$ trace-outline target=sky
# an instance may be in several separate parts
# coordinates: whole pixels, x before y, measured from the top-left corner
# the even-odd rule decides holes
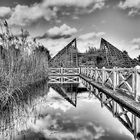
[[[7,19],[8,23],[11,28],[12,32],[16,33],[20,31],[21,28],[27,29],[30,33],[31,38],[37,38],[37,41],[42,43],[45,47],[49,49],[52,55],[54,55],[60,50],[68,44],[72,39],[77,38],[77,46],[79,51],[83,52],[88,49],[89,45],[98,48],[100,47],[100,41],[101,37],[105,39],[122,51],[124,50],[128,51],[129,55],[133,58],[137,57],[140,53],[140,32],[139,28],[140,22],[140,0],[0,0],[0,19]]]

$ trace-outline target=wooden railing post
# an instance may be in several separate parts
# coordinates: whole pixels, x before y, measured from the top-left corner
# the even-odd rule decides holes
[[[106,74],[105,67],[103,67],[102,70],[102,84],[103,86],[106,79]]]
[[[113,84],[113,91],[115,92],[117,86],[119,82],[117,68],[115,66],[113,69],[113,80],[112,78]],[[115,115],[118,111],[118,105],[113,99],[113,113],[114,117]]]
[[[104,86],[105,78],[106,78],[106,74],[105,67],[103,67],[102,70],[102,86]],[[101,97],[102,95],[101,102],[101,107],[103,107],[104,103],[106,100],[106,96],[103,92],[102,94]]]
[[[85,74],[87,77],[87,67],[85,67]]]
[[[85,67],[82,68],[83,73],[82,73],[84,76],[85,72]]]
[[[93,67],[91,67],[90,77],[92,80],[93,74]]]
[[[62,76],[63,72],[63,67],[61,67],[60,69],[60,73]]]
[[[95,82],[97,82],[98,74],[97,70],[98,72],[98,68],[96,66],[95,71]]]
[[[79,67],[78,70],[78,74],[81,74],[81,67]]]
[[[135,99],[136,101],[140,102],[140,66],[136,66],[134,69],[135,75],[135,83],[134,81],[135,85],[134,89]]]

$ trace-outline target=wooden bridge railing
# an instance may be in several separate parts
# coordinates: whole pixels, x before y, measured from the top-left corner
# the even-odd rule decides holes
[[[49,68],[49,81],[47,82],[52,83],[63,83],[61,84],[66,83],[79,83],[79,78],[80,68],[65,68],[61,67],[63,68]]]
[[[49,75],[79,75],[80,69],[81,68],[66,68],[60,67],[62,68],[49,68]]]
[[[76,80],[73,80],[73,77],[69,77],[68,79],[68,76],[77,76],[80,74],[85,76],[91,79],[95,82],[101,84],[106,87],[111,89],[115,91],[119,91],[120,92],[125,93],[129,96],[137,101],[140,101],[140,69],[136,67],[134,68],[119,68],[107,69],[103,67],[102,69],[95,68],[89,67],[70,68],[65,68],[61,67],[63,68],[49,68],[49,75],[52,83],[53,82],[72,82]],[[61,76],[63,76],[63,80],[62,78]],[[77,80],[76,81],[77,83]]]
[[[102,69],[95,68],[91,68],[87,67],[88,68],[82,67],[80,69],[80,74],[85,76],[91,79],[97,83],[102,84],[102,86],[108,87],[109,88],[113,90],[116,90],[120,92],[125,93],[129,96],[136,100],[136,101],[140,101],[140,69],[136,68],[138,67],[132,68],[119,68],[107,69],[103,67]]]

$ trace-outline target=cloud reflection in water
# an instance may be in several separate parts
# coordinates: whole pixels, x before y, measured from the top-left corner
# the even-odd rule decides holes
[[[50,88],[48,95],[44,97],[46,98],[44,102],[36,106],[37,120],[33,123],[30,122],[30,130],[27,135],[17,140],[23,139],[23,138],[28,140],[30,137],[30,140],[119,140],[130,140],[132,139],[129,133],[112,115],[106,108],[101,108],[99,103],[97,99],[94,98],[94,95],[89,101],[88,95],[87,93],[83,93],[78,95],[78,103],[76,108],[62,98],[62,96],[60,95],[52,89]]]

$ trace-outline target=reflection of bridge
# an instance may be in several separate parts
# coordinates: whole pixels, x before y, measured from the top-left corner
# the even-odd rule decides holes
[[[50,82],[49,86],[59,93],[60,95],[64,97],[64,99],[65,99],[74,106],[76,107],[77,99],[77,91],[74,91],[74,88],[76,88],[77,90],[78,84],[74,85],[76,84],[71,83],[65,84],[67,83],[63,84],[65,83],[62,84],[54,83],[51,84]]]
[[[140,119],[139,121],[140,113],[140,103],[138,102],[140,95],[140,88],[138,85],[140,82],[140,68],[139,70],[135,68],[119,68],[109,69],[87,68],[82,67],[80,68],[50,68],[49,71],[49,83],[54,84],[59,83],[63,84],[70,83],[78,83],[81,81],[89,91],[93,93],[101,102],[101,105],[106,107],[113,113],[114,117],[118,118],[127,129],[133,134],[134,134],[135,139],[140,133]],[[59,90],[61,90],[61,93],[65,93],[62,88],[59,87]],[[57,88],[55,84],[54,86],[55,90],[58,90],[58,86]],[[68,97],[66,97],[68,101],[72,103],[73,104],[74,103],[70,101]],[[76,106],[76,101],[74,105]]]
[[[140,81],[140,69],[134,68],[113,68],[113,66],[125,66],[126,61],[132,62],[127,55],[124,58],[124,54],[106,41],[102,39],[101,44],[101,50],[98,52],[104,52],[105,56],[102,59],[102,61],[99,66],[105,66],[109,67],[100,69],[91,67],[85,67],[79,66],[79,60],[76,45],[76,39],[75,39],[59,52],[55,57],[50,60],[49,77],[49,83],[52,84],[61,83],[59,84],[73,83],[77,83],[82,82],[88,90],[92,93],[101,101],[101,105],[106,107],[112,112],[114,117],[118,118],[121,123],[134,135],[135,139],[140,139],[140,85],[139,87]],[[132,66],[131,63],[127,63],[127,67]],[[57,90],[59,89],[56,86],[53,87]],[[64,92],[61,88],[61,93],[65,93]],[[99,58],[99,56],[96,57]]]

